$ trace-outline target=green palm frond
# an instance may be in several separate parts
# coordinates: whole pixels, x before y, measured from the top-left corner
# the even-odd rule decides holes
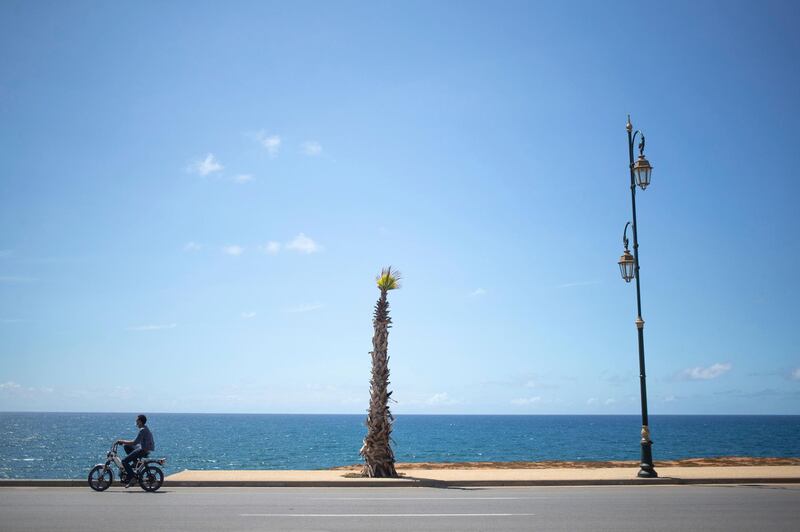
[[[401,275],[399,271],[393,270],[391,266],[383,268],[379,276],[376,277],[377,285],[380,290],[387,291],[400,288]]]

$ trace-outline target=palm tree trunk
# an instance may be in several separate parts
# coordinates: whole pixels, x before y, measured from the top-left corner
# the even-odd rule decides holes
[[[361,476],[370,477],[397,477],[394,454],[391,448],[391,436],[393,417],[389,408],[391,393],[388,389],[389,384],[388,349],[388,336],[391,321],[386,290],[381,290],[381,295],[375,307],[373,324],[374,328],[372,357],[372,373],[370,385],[370,404],[366,424],[368,431],[360,452],[365,461]]]

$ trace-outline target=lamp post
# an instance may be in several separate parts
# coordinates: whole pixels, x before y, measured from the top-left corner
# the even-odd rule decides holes
[[[652,167],[644,155],[645,139],[644,134],[639,131],[634,131],[628,115],[626,127],[628,138],[631,198],[632,204],[632,222],[627,222],[623,235],[624,251],[618,263],[622,277],[627,283],[635,278],[636,284],[637,316],[635,323],[637,328],[640,378],[640,386],[642,421],[641,438],[641,454],[640,469],[638,476],[644,478],[654,478],[658,476],[653,465],[647,404],[645,362],[643,333],[644,321],[642,317],[641,302],[636,209],[636,186],[645,191],[650,182]],[[627,225],[631,225],[633,237],[633,256],[628,250]],[[637,135],[641,138],[639,145],[639,157],[634,163],[634,145]]]

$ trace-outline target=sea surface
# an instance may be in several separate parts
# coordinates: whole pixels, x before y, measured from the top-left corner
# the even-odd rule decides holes
[[[155,438],[156,450],[150,457],[167,457],[166,473],[189,469],[321,469],[361,462],[358,454],[365,431],[363,415],[183,414],[152,414],[148,422]],[[396,418],[393,435],[396,460],[406,462],[585,460],[639,460],[639,416],[499,416],[401,415]],[[102,462],[114,439],[133,439],[136,433],[135,414],[103,413],[0,413],[0,478],[85,478],[93,464]],[[800,416],[650,416],[655,464],[658,460],[721,456],[800,457]]]

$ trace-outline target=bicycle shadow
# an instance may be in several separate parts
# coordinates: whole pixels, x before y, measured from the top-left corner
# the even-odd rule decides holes
[[[139,489],[127,489],[121,488],[119,489],[108,489],[103,493],[124,494],[152,495],[158,495],[173,492],[170,490],[159,490],[155,492],[149,492]]]

